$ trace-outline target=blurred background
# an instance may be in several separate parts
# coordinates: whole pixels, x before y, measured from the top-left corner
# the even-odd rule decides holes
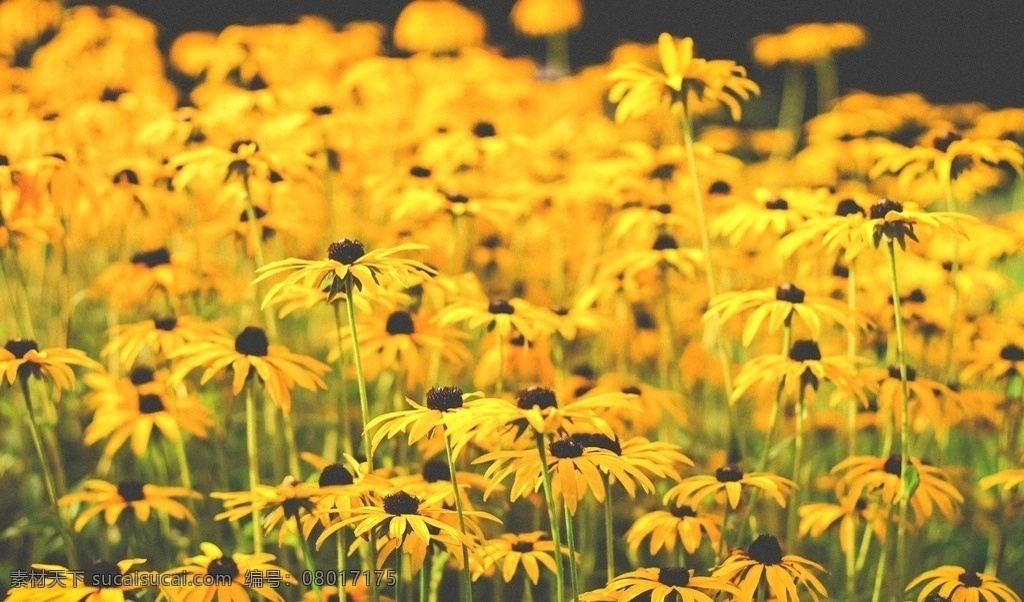
[[[748,40],[759,33],[778,32],[790,24],[813,21],[851,21],[865,26],[872,36],[866,49],[841,54],[838,59],[842,90],[861,89],[879,93],[918,92],[934,102],[980,101],[994,108],[1024,105],[1024,0],[989,0],[985,2],[918,0],[849,2],[796,0],[782,2],[738,0],[591,0],[585,3],[587,13],[583,26],[569,37],[573,66],[602,62],[619,41],[653,42],[661,31],[695,38],[700,56],[734,59],[749,67],[754,78],[767,90],[777,90],[781,71],[767,72],[752,65]],[[391,26],[407,1],[399,0],[125,0],[119,3],[156,21],[161,26],[161,42],[165,49],[178,34],[194,29],[219,31],[231,23],[249,24],[292,21],[302,14],[319,14],[339,24],[355,20],[375,20]],[[528,54],[542,60],[544,40],[528,40],[515,35],[507,17],[515,0],[463,0],[486,16],[490,29],[488,40],[510,54]],[[70,2],[104,6],[110,2]]]

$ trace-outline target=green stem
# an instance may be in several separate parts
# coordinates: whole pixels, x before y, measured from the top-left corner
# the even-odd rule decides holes
[[[344,343],[342,335],[342,322],[341,311],[337,301],[333,301],[332,305],[336,326],[336,333],[339,356],[338,363],[339,376],[342,384],[339,396],[339,414],[337,427],[341,434],[344,452],[351,455],[354,451],[351,439],[351,430],[348,423],[350,414],[349,409],[347,389],[344,382],[345,378]]]
[[[523,602],[534,602],[534,597],[532,587],[532,583],[527,575],[524,570],[523,575]]]
[[[247,379],[245,387],[246,426],[247,440],[247,451],[249,474],[249,483],[250,491],[255,492],[260,481],[257,442],[258,438],[257,429],[257,413],[254,392],[254,378],[251,374]],[[263,553],[263,536],[261,520],[261,513],[259,507],[254,507],[252,513],[253,547],[254,553]]]
[[[871,602],[880,602],[882,586],[884,579],[889,546],[887,541],[882,540],[882,547],[876,571],[876,576],[873,588]]]
[[[614,534],[613,515],[612,492],[610,485],[608,476],[602,473],[602,477],[605,490],[604,511],[605,546],[606,560],[606,582],[610,582],[614,578],[615,574]]]
[[[835,61],[831,56],[819,60],[815,64],[815,71],[817,87],[817,107],[818,115],[829,111],[839,94],[838,76]]]
[[[851,536],[851,540],[845,552],[846,570],[846,595],[848,600],[852,600],[855,596],[856,584],[855,554],[856,551],[853,539],[856,530],[856,520],[854,519]]]
[[[434,558],[432,558],[432,563],[430,575],[428,602],[437,602],[440,587],[449,554],[446,550],[441,552],[436,553]]]
[[[777,146],[772,154],[772,158],[784,158],[790,156],[798,145],[802,127],[806,97],[806,91],[800,65],[792,64],[786,66],[780,108],[778,129],[789,132],[793,139],[784,146]]]
[[[35,415],[27,375],[17,375],[21,391],[27,410],[29,427],[32,439],[42,471],[47,492],[57,517],[63,542],[66,549],[69,564],[74,567],[80,567],[71,533],[61,513],[58,501],[58,494],[53,475],[44,453],[43,445]]]
[[[718,549],[716,550],[715,557],[715,562],[717,566],[720,563],[728,548],[728,524],[732,508],[731,504],[727,499],[723,512],[722,534]]]
[[[345,281],[346,295],[346,304],[348,321],[352,337],[352,344],[354,360],[357,374],[357,381],[360,400],[360,406],[362,418],[362,429],[366,459],[368,469],[371,473],[374,469],[370,435],[365,428],[370,420],[369,405],[365,378],[363,368],[355,318],[355,310],[353,301],[355,292],[354,280],[350,277]]]
[[[573,518],[568,505],[563,496],[563,502],[565,517],[567,543],[569,551],[570,578],[574,602],[579,602],[580,578],[578,567]]]
[[[568,31],[561,31],[552,33],[546,36],[547,66],[552,73],[557,76],[564,76],[570,74],[570,63],[569,56],[568,35]]]
[[[457,478],[457,473],[450,438],[447,432],[447,427],[442,418],[442,433],[445,441],[446,453],[452,486],[455,498],[455,504],[461,532],[464,536],[468,537],[464,515],[462,500]],[[462,546],[463,567],[462,576],[462,588],[461,597],[464,601],[471,602],[473,598],[472,587],[472,581],[469,552],[468,546],[463,541]]]
[[[798,494],[807,484],[803,482],[802,476],[803,472],[802,468],[805,430],[806,409],[804,404],[806,388],[801,381],[795,409],[796,427],[793,466],[793,479],[798,485],[789,504],[787,523],[787,542],[794,548],[798,540],[796,536],[798,519],[797,510],[799,503]]]
[[[496,387],[496,391],[499,396],[504,392],[505,352],[505,342],[504,338],[501,334],[496,332],[498,350],[498,371]]]
[[[402,552],[400,548],[395,551],[394,569],[395,575],[394,597],[396,602],[402,602],[402,587],[403,583],[402,566]]]
[[[909,408],[909,393],[904,333],[898,284],[894,241],[890,239],[888,243],[889,266],[897,341],[897,351],[900,370],[902,399],[901,412],[901,433],[900,437],[901,455],[901,466],[900,481],[901,489],[897,530],[897,556],[896,560],[897,578],[897,586],[901,588],[906,585],[904,578],[905,574],[906,532],[909,496],[907,492],[905,479],[907,478],[911,448],[910,443]]]
[[[431,564],[431,556],[428,554],[424,559],[424,563],[419,572],[418,595],[418,602],[427,602],[429,582],[429,571]],[[343,594],[341,600],[345,600],[345,599]]]
[[[344,529],[339,529],[336,534],[335,540],[336,544],[337,559],[336,564],[338,576],[338,583],[339,601],[345,601],[349,600],[346,594],[346,579],[343,577],[346,573],[346,548],[345,533]]]
[[[857,417],[858,411],[856,398],[850,397],[848,411],[848,457],[856,457],[857,447]],[[857,310],[857,293],[855,261],[848,253],[847,260],[848,267],[847,288],[847,302],[851,315],[855,315]],[[851,358],[856,357],[858,345],[856,326],[847,330],[847,355]]]
[[[302,557],[304,565],[307,571],[315,576],[316,569],[308,543],[303,535],[301,523],[297,514],[293,519],[295,524],[297,537],[299,541],[298,547]],[[311,580],[312,582],[312,588],[319,600],[324,600],[321,590],[315,578]]]
[[[560,602],[565,600],[562,553],[560,531],[554,499],[551,475],[548,469],[544,438],[543,434],[535,431],[535,440],[541,462],[544,495],[548,511],[549,521],[554,549],[554,556],[556,567],[556,599]]]

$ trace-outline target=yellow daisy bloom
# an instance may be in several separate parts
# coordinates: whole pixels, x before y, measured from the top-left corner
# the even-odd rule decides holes
[[[734,62],[727,60],[708,60],[694,57],[692,38],[676,39],[668,33],[661,33],[658,42],[661,72],[638,63],[631,63],[615,68],[608,76],[613,82],[609,94],[611,102],[616,103],[615,120],[620,123],[632,117],[641,117],[666,101],[674,112],[691,111],[699,105],[726,104],[734,120],[739,120],[741,113],[740,101],[760,93],[759,86],[746,77],[746,70]]]
[[[898,454],[887,457],[857,456],[846,458],[834,467],[830,473],[840,476],[837,489],[842,496],[857,499],[866,495],[877,494],[883,503],[893,505],[898,504],[902,493],[902,457]],[[942,469],[924,464],[917,458],[911,457],[908,462],[918,475],[919,484],[911,496],[909,502],[917,523],[922,525],[933,513],[936,506],[947,519],[956,515],[956,505],[964,501],[963,495],[949,482],[950,478]]]
[[[98,363],[87,357],[85,353],[76,349],[50,348],[41,350],[35,341],[28,339],[13,339],[8,341],[0,351],[0,374],[7,385],[14,385],[19,379],[23,380],[33,376],[52,380],[55,387],[60,390],[69,390],[74,387],[75,379],[71,366],[78,366],[97,371],[102,369]]]
[[[244,602],[250,600],[248,588],[272,602],[284,602],[284,598],[264,581],[261,585],[250,584],[247,574],[251,572],[265,576],[269,573],[279,574],[282,583],[294,585],[298,582],[288,571],[272,563],[275,559],[274,555],[264,553],[254,554],[235,553],[229,556],[213,543],[206,542],[199,544],[202,554],[186,559],[185,565],[167,571],[164,575],[169,576],[183,573],[194,578],[186,586],[163,586],[160,591],[172,602],[198,602],[202,601],[231,602]]]
[[[478,555],[485,561],[478,567],[477,572],[482,574],[488,565],[500,567],[504,582],[511,582],[520,566],[534,585],[538,584],[541,564],[555,576],[557,569],[553,556],[554,544],[542,530],[528,533],[505,533],[496,538],[487,540]],[[568,555],[568,549],[563,547],[563,553]]]
[[[101,351],[102,358],[115,355],[123,366],[133,366],[137,358],[144,350],[150,352],[156,359],[168,356],[187,344],[215,337],[228,337],[228,333],[218,324],[206,322],[200,318],[192,316],[169,316],[135,323],[114,326],[109,332],[110,340]]]
[[[908,584],[906,591],[910,591],[919,586],[923,586],[917,598],[918,602],[929,599],[929,594],[936,594],[949,602],[977,602],[982,599],[988,602],[1021,602],[1021,597],[1014,592],[995,576],[976,572],[952,565],[947,565],[924,572]]]
[[[297,385],[308,390],[327,389],[321,376],[329,370],[328,366],[309,357],[293,353],[283,346],[270,344],[264,331],[260,327],[248,326],[233,341],[227,337],[214,337],[184,345],[170,356],[177,363],[171,377],[172,382],[179,382],[191,371],[200,367],[206,367],[199,384],[205,384],[219,371],[229,367],[233,373],[232,394],[239,395],[247,379],[254,375],[264,384],[273,402],[287,414],[291,409],[291,389]]]
[[[718,549],[722,537],[721,528],[723,520],[719,515],[699,513],[689,505],[669,506],[668,509],[649,512],[637,519],[626,533],[625,537],[631,551],[635,553],[645,537],[650,536],[649,551],[652,556],[658,553],[663,547],[670,553],[674,552],[678,541],[689,554],[695,554],[706,537],[712,549]]]
[[[758,35],[752,41],[752,51],[754,60],[763,66],[772,67],[782,62],[811,64],[834,55],[843,50],[854,49],[864,46],[867,40],[867,33],[862,26],[852,23],[835,22],[831,23],[807,23],[788,26],[784,32]]]
[[[919,145],[900,153],[892,153],[879,159],[870,172],[870,178],[876,179],[886,172],[899,173],[899,182],[906,187],[926,174],[935,178],[944,187],[976,163],[992,166],[1003,164],[1013,168],[1019,175],[1024,175],[1024,149],[1011,140],[965,138],[957,131],[948,129],[935,132],[930,146]]]
[[[696,576],[691,568],[642,568],[616,576],[601,590],[593,594],[597,597],[588,597],[587,593],[580,596],[580,601],[599,600],[607,599],[599,596],[622,594],[613,598],[624,602],[649,596],[651,600],[677,600],[681,602],[712,602],[720,591],[736,596],[739,591],[736,587],[714,575],[708,577]]]
[[[768,333],[773,334],[796,316],[805,325],[815,340],[820,336],[823,317],[850,330],[857,327],[858,316],[850,311],[846,305],[825,297],[807,297],[805,291],[790,282],[773,289],[764,289],[752,291],[739,291],[720,294],[712,299],[702,321],[706,323],[713,320],[721,324],[741,313],[752,310],[743,330],[742,341],[744,346],[749,346],[766,320],[768,325]]]
[[[561,489],[568,511],[574,516],[579,503],[589,490],[600,503],[605,497],[604,474],[612,475],[626,490],[631,497],[635,497],[637,483],[648,493],[654,490],[654,485],[642,471],[615,454],[603,448],[587,447],[570,437],[552,440],[547,446],[547,471],[551,474],[554,484]],[[509,492],[511,501],[540,490],[544,480],[541,456],[537,449],[490,452],[474,460],[474,464],[492,462],[485,474],[492,484],[485,493],[485,499],[509,476],[514,475],[514,480]]]
[[[735,599],[738,602],[751,602],[755,599],[758,589],[762,588],[778,602],[799,602],[798,586],[802,586],[815,600],[828,595],[825,587],[811,570],[825,571],[821,565],[796,555],[784,555],[778,540],[774,536],[765,534],[757,537],[746,551],[739,549],[733,551],[718,568],[714,570],[712,576],[737,586],[739,590]]]
[[[1001,485],[1004,492],[1008,492],[1014,488],[1024,483],[1024,469],[1009,469],[984,477],[979,481],[979,485],[982,490],[993,488]]]
[[[816,391],[822,381],[828,381],[847,394],[855,397],[866,403],[866,384],[859,374],[856,365],[861,358],[845,356],[823,357],[816,342],[809,340],[796,340],[792,345],[787,356],[770,354],[757,357],[745,363],[736,379],[734,391],[729,403],[734,403],[754,385],[761,382],[776,383],[782,381],[788,394],[797,394],[800,388],[811,387]]]
[[[212,492],[209,497],[222,500],[225,510],[216,516],[214,520],[227,520],[232,521],[253,516],[254,512],[269,509],[263,516],[261,525],[252,527],[262,529],[266,535],[280,523],[278,545],[282,546],[286,536],[301,527],[300,537],[307,540],[318,519],[314,512],[316,508],[315,497],[321,494],[319,486],[314,484],[298,482],[294,477],[288,476],[277,487],[258,485],[254,491],[230,492]]]
[[[576,29],[583,20],[583,8],[581,0],[517,0],[513,6],[510,15],[511,22],[518,32],[529,37],[540,37]]]
[[[414,0],[407,5],[399,15],[394,27],[394,39],[396,47],[409,52],[424,52],[439,53],[455,51],[461,48],[482,45],[486,34],[487,24],[479,13],[454,0]]]
[[[962,235],[966,235],[960,222],[967,221],[978,221],[974,217],[959,213],[945,212],[924,212],[905,209],[903,204],[884,197],[870,207],[869,218],[860,227],[861,236],[866,244],[870,244],[877,249],[882,241],[895,241],[906,251],[906,237],[919,242],[915,228],[923,226],[930,230],[947,229]]]
[[[740,504],[743,488],[756,488],[761,490],[777,502],[780,506],[785,507],[787,502],[786,498],[796,489],[796,484],[791,480],[768,473],[760,472],[745,473],[740,467],[727,465],[716,469],[714,475],[696,475],[685,479],[667,491],[663,497],[663,504],[668,505],[670,500],[674,498],[676,508],[688,504],[695,510],[708,495],[719,496],[723,491],[730,506],[734,509]]]
[[[329,245],[327,260],[316,261],[292,258],[270,263],[258,269],[254,284],[270,278],[284,276],[283,280],[273,285],[264,297],[261,308],[277,302],[290,288],[297,287],[330,292],[326,301],[331,302],[350,291],[367,291],[375,296],[378,292],[382,281],[395,282],[404,287],[412,286],[436,271],[419,261],[394,256],[399,253],[428,248],[422,245],[405,244],[390,248],[383,248],[367,251],[361,241],[344,238]]]
[[[73,525],[76,531],[81,531],[89,520],[103,512],[106,524],[114,525],[122,512],[129,509],[133,511],[135,518],[143,522],[148,520],[152,510],[159,510],[174,518],[194,522],[193,516],[184,505],[171,498],[178,497],[203,498],[200,494],[181,487],[172,487],[144,484],[137,481],[125,481],[115,484],[98,479],[90,479],[85,482],[86,491],[68,494],[58,499],[58,504],[62,506],[83,502],[94,505],[81,512]]]

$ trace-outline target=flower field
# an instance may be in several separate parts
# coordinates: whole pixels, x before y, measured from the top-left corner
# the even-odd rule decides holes
[[[232,25],[219,32],[187,32],[161,48],[156,24],[123,7],[65,6],[54,0],[2,0],[0,18],[0,598],[14,602],[288,602],[522,600],[592,602],[858,601],[1019,602],[1024,591],[1024,149],[1024,108],[991,109],[980,103],[934,104],[919,94],[882,95],[844,88],[835,57],[869,45],[869,31],[854,23],[804,23],[751,39],[755,63],[784,74],[770,104],[744,64],[701,54],[699,33],[618,45],[603,65],[574,65],[566,40],[585,16],[579,0],[517,0],[509,18],[522,37],[543,39],[546,56],[530,59],[489,45],[485,18],[456,0],[411,0],[394,23],[336,23],[310,16],[291,24]]]

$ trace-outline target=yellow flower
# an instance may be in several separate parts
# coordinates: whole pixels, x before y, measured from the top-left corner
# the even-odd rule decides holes
[[[698,475],[686,478],[666,492],[663,498],[663,503],[668,505],[670,499],[675,498],[675,506],[679,507],[688,504],[695,510],[705,497],[724,492],[730,506],[734,509],[740,504],[743,487],[760,489],[777,502],[780,506],[785,507],[787,502],[786,497],[796,488],[796,484],[791,480],[768,473],[760,472],[745,473],[740,467],[727,465],[716,469],[714,475]]]
[[[228,333],[218,324],[206,322],[200,318],[191,316],[169,316],[135,323],[118,325],[110,329],[110,342],[101,349],[101,356],[106,357],[116,354],[119,362],[125,366],[133,366],[139,355],[145,350],[153,354],[154,359],[167,357],[186,344],[220,336],[227,337]]]
[[[642,568],[616,576],[605,587],[595,593],[597,597],[591,598],[585,594],[580,596],[580,600],[605,600],[603,596],[621,593],[621,597],[613,598],[624,601],[639,599],[645,595],[654,600],[677,600],[681,602],[712,602],[720,591],[733,595],[740,591],[726,581],[713,575],[709,577],[695,576],[693,569],[664,567],[662,568]]]
[[[487,332],[496,332],[503,340],[509,337],[513,332],[521,334],[528,340],[549,335],[556,331],[560,325],[557,319],[551,313],[521,298],[503,299],[497,298],[489,301],[481,301],[474,299],[454,301],[441,310],[434,318],[441,327],[464,322],[469,329],[475,330],[484,327]]]
[[[580,502],[589,490],[597,501],[604,501],[605,495],[604,474],[612,475],[626,490],[630,497],[635,497],[637,483],[647,492],[654,491],[654,485],[642,471],[609,450],[597,447],[587,447],[571,437],[564,437],[547,443],[547,470],[551,475],[554,485],[561,489],[568,511],[574,515]],[[541,488],[544,478],[544,469],[539,451],[535,449],[490,452],[474,460],[474,464],[492,462],[484,475],[492,482],[485,494],[485,498],[507,478],[514,474],[514,480],[510,490],[510,500],[514,501]]]
[[[263,516],[262,525],[253,525],[253,528],[263,529],[264,533],[270,533],[280,522],[278,545],[282,546],[286,536],[301,527],[300,537],[307,540],[318,519],[314,512],[316,508],[315,497],[321,493],[318,485],[297,482],[294,477],[288,476],[277,487],[257,485],[254,491],[231,492],[211,492],[210,497],[222,500],[225,510],[216,516],[214,520],[225,520],[234,521],[242,518],[251,517],[256,510],[268,510]]]
[[[727,557],[721,566],[715,569],[712,576],[738,586],[739,590],[735,600],[739,602],[752,602],[755,598],[758,588],[763,588],[779,602],[800,602],[796,587],[802,585],[815,601],[821,596],[828,596],[825,587],[811,570],[825,571],[821,565],[796,555],[784,555],[778,540],[774,536],[765,534],[757,537],[746,551],[741,549],[735,550]]]
[[[455,51],[461,48],[482,45],[488,28],[485,21],[479,13],[453,0],[412,0],[399,15],[394,27],[394,39],[396,47],[409,52],[424,52],[439,53]]]
[[[905,209],[903,204],[884,197],[871,206],[868,220],[860,225],[861,236],[866,244],[870,244],[877,249],[882,241],[895,241],[905,250],[907,236],[915,241],[919,241],[915,227],[924,226],[930,230],[944,228],[961,235],[966,235],[960,222],[967,221],[978,221],[974,217],[963,214],[950,212],[924,212]]]
[[[0,352],[0,371],[3,381],[12,386],[18,380],[24,380],[32,376],[51,379],[57,389],[68,390],[74,388],[75,378],[71,366],[80,366],[92,370],[101,370],[100,365],[86,356],[84,352],[75,349],[53,348],[40,350],[36,342],[28,339],[13,339],[8,341]]]
[[[878,494],[883,503],[893,505],[898,504],[902,490],[901,465],[902,459],[899,454],[887,457],[857,456],[847,458],[835,466],[831,472],[840,475],[837,489],[842,495],[858,499],[864,495]],[[909,500],[916,522],[921,525],[933,512],[937,506],[945,517],[952,518],[956,512],[956,504],[964,502],[964,498],[950,482],[947,474],[937,467],[926,465],[916,458],[909,458],[909,464],[918,475],[919,484]]]
[[[252,554],[235,553],[229,556],[213,543],[205,542],[199,545],[203,554],[186,559],[185,565],[166,572],[165,576],[185,574],[195,577],[183,586],[162,586],[162,592],[173,602],[191,602],[197,600],[224,602],[245,602],[251,599],[246,589],[250,589],[272,602],[284,602],[283,598],[264,580],[258,584],[247,577],[250,572],[265,576],[269,573],[280,575],[282,583],[296,585],[297,581],[288,571],[271,563],[275,560],[275,556],[266,553]]]
[[[179,382],[191,371],[200,367],[206,367],[199,384],[207,383],[218,371],[228,368],[233,372],[232,393],[238,395],[249,378],[255,376],[264,384],[273,402],[287,414],[291,409],[291,390],[297,385],[308,390],[326,389],[326,385],[320,376],[329,370],[328,366],[309,357],[293,353],[283,346],[270,344],[264,331],[260,327],[248,326],[233,340],[227,337],[213,337],[209,339],[184,345],[170,357],[177,362],[171,377],[172,381]]]
[[[756,62],[767,67],[772,67],[781,62],[811,64],[834,55],[843,50],[860,48],[865,45],[867,38],[866,31],[857,24],[841,22],[832,23],[811,23],[792,25],[783,32],[775,34],[763,34],[755,37],[752,41],[753,56]]]
[[[792,395],[798,393],[800,389],[807,387],[817,390],[822,380],[832,383],[846,394],[857,398],[866,403],[865,389],[867,385],[858,373],[856,364],[862,359],[848,356],[823,357],[816,342],[809,340],[796,340],[792,345],[787,356],[771,354],[760,356],[746,362],[736,380],[733,394],[730,398],[730,403],[734,403],[755,384],[763,382],[775,383],[783,381],[787,392]]]
[[[773,289],[723,293],[712,299],[702,321],[707,322],[713,320],[717,323],[724,323],[737,314],[754,309],[744,327],[742,341],[744,346],[749,346],[763,323],[768,321],[768,333],[773,334],[796,316],[807,327],[813,338],[819,338],[823,317],[848,329],[857,328],[857,318],[845,305],[832,299],[821,297],[807,297],[805,291],[790,282]]]
[[[477,518],[500,522],[497,518],[485,512],[465,510],[463,514],[469,533],[463,533],[442,519],[455,515],[455,511],[443,508],[442,503],[448,492],[439,493],[424,500],[401,490],[376,492],[372,505],[352,509],[346,512],[349,516],[328,527],[317,540],[318,547],[329,537],[338,530],[351,525],[357,537],[367,539],[371,530],[378,535],[378,555],[376,561],[377,569],[383,567],[390,555],[395,552],[409,554],[411,560],[410,567],[414,573],[421,569],[429,545],[434,542],[444,547],[455,556],[461,556],[462,545],[475,550],[478,541],[483,541],[483,534],[479,525],[475,522]]]
[[[575,29],[579,26],[583,18],[583,8],[581,0],[519,0],[513,5],[510,15],[512,23],[516,30],[524,35],[531,37],[540,37]]]
[[[733,120],[739,120],[741,113],[740,100],[748,100],[752,94],[759,94],[759,87],[746,76],[746,70],[734,62],[727,60],[708,60],[694,57],[692,38],[675,39],[667,32],[659,36],[658,44],[661,67],[660,72],[638,63],[630,63],[614,69],[608,76],[613,82],[609,95],[611,101],[616,104],[615,120],[620,123],[630,118],[643,116],[667,100],[673,111],[692,111],[700,104],[711,105],[722,103],[728,106]]]
[[[716,549],[720,546],[722,518],[716,515],[699,513],[690,505],[671,506],[666,510],[658,510],[647,513],[637,519],[626,533],[625,537],[631,552],[635,553],[645,537],[650,536],[649,552],[652,556],[658,553],[663,547],[669,552],[674,552],[678,541],[689,554],[695,554],[706,536],[712,549]]]
[[[1021,598],[995,576],[976,572],[952,565],[946,565],[923,573],[908,584],[906,591],[909,591],[923,584],[923,586],[917,598],[918,602],[924,601],[933,592],[949,602],[976,602],[981,599],[990,602],[1021,602]]]
[[[435,271],[421,262],[394,256],[405,251],[426,249],[423,245],[405,244],[390,248],[383,248],[367,251],[361,241],[344,238],[329,245],[328,259],[315,261],[292,258],[268,264],[258,269],[255,283],[277,276],[286,276],[283,280],[273,285],[263,299],[262,308],[273,304],[288,290],[295,287],[329,292],[327,301],[332,302],[349,291],[365,290],[374,296],[379,292],[382,280],[393,282],[405,287],[412,286]]]
[[[510,582],[521,566],[530,580],[535,586],[539,581],[541,564],[553,574],[558,573],[553,555],[554,544],[542,530],[521,534],[505,533],[494,539],[487,540],[479,554],[485,562],[477,569],[481,574],[488,569],[486,565],[501,567],[502,577],[505,582]],[[568,555],[568,549],[563,547],[563,553]]]
[[[873,180],[888,172],[898,173],[900,185],[908,186],[927,175],[935,178],[943,187],[977,165],[1007,165],[1024,176],[1024,149],[1011,140],[965,138],[955,130],[944,129],[933,133],[931,146],[919,145],[901,152],[888,154],[877,161],[869,175]]]
[[[1024,469],[1012,469],[1005,470],[983,478],[979,481],[980,489],[989,489],[1001,485],[1004,492],[1008,492],[1012,489],[1024,483]]]
[[[148,520],[152,510],[162,511],[174,518],[194,522],[193,516],[184,505],[171,498],[178,497],[189,497],[201,500],[201,494],[179,487],[168,487],[141,483],[137,481],[123,481],[116,485],[99,479],[90,479],[85,482],[86,491],[68,494],[60,498],[58,503],[63,506],[81,502],[96,504],[80,513],[74,524],[75,531],[80,531],[91,518],[103,513],[106,524],[114,525],[123,511],[130,509],[138,520],[144,522]]]
[[[31,568],[54,575],[62,575],[63,579],[57,583],[47,578],[42,586],[32,585],[10,588],[6,599],[9,602],[124,602],[128,600],[135,600],[135,596],[125,596],[126,592],[140,588],[135,583],[142,580],[140,574],[132,573],[130,578],[126,578],[132,566],[144,563],[146,559],[133,558],[116,562],[97,560],[83,570],[84,576],[79,576],[68,568],[59,565],[33,564]]]

